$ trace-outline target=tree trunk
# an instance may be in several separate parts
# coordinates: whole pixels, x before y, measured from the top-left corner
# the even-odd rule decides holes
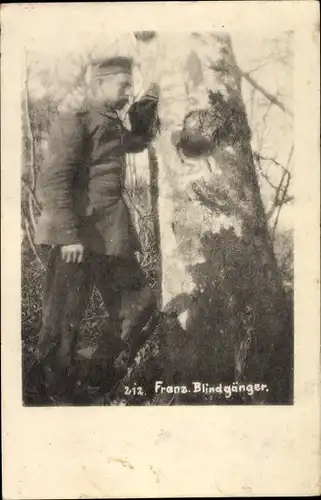
[[[162,282],[163,321],[157,332],[164,384],[191,384],[196,381],[212,384],[219,383],[259,383],[267,386],[245,397],[249,402],[266,402],[285,403],[291,400],[291,319],[288,313],[282,283],[273,250],[255,171],[250,142],[251,138],[241,92],[241,75],[236,65],[230,37],[224,33],[187,34],[162,37],[148,44],[157,43],[159,66],[154,71],[161,89],[159,108],[161,131],[155,143],[159,167],[158,189]],[[238,393],[229,399],[236,402],[245,400]],[[194,395],[194,401],[203,402],[208,396]],[[180,401],[192,402],[192,396],[188,395]],[[216,398],[207,398],[215,403]]]

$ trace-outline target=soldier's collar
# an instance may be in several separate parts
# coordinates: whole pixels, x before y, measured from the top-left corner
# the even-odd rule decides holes
[[[119,119],[118,114],[116,110],[112,107],[105,104],[97,101],[95,100],[91,100],[90,102],[90,106],[92,109],[105,116],[112,119]]]

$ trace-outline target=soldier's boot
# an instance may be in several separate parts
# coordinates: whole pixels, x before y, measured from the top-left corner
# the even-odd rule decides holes
[[[99,339],[97,348],[93,356],[89,377],[89,383],[93,389],[95,401],[107,399],[110,392],[119,377],[119,373],[115,365],[115,361],[123,349],[125,345],[121,338],[121,331],[122,323],[120,317],[120,297],[115,296],[113,299],[111,294],[107,301],[105,297],[106,306],[109,316],[106,322],[104,330]]]
[[[41,400],[41,404],[55,404],[57,401],[56,387],[57,389],[57,381],[55,361],[58,345],[55,328],[43,325],[39,335],[39,339],[37,348],[35,351],[35,356],[34,371],[35,371],[38,384],[38,393]]]
[[[156,298],[154,293],[150,286],[148,284],[140,290],[132,290],[123,292],[120,316],[121,321],[122,319],[121,339],[126,342],[130,342],[135,334],[138,334],[150,317],[156,308]]]
[[[69,404],[73,404],[73,399],[78,379],[78,365],[76,359],[76,349],[80,325],[80,317],[74,323],[70,321],[68,317],[62,321],[62,328],[60,346],[56,358],[57,381],[58,383],[57,390],[61,403]]]
[[[150,335],[151,329],[145,327],[150,323],[157,312],[156,303],[156,296],[148,284],[140,290],[124,291],[122,298],[122,306],[120,314],[120,317],[122,321],[121,339],[127,346],[121,354],[122,357],[120,361],[127,363],[132,361],[140,348]]]

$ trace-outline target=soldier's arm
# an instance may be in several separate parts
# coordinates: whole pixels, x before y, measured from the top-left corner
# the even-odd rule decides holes
[[[128,147],[127,148],[127,152],[138,152],[144,150],[152,139],[155,137],[159,126],[159,121],[157,113],[159,90],[158,86],[156,84],[152,84],[140,100],[134,103],[129,110],[129,117],[131,124],[131,132],[128,131],[127,140]]]
[[[53,125],[49,139],[48,152],[48,161],[41,179],[41,185],[43,206],[51,215],[58,238],[63,245],[75,244],[79,242],[78,235],[78,219],[73,209],[72,196],[72,191],[78,187],[74,185],[75,175],[77,170],[81,165],[83,155],[84,143],[84,131],[81,117],[75,114],[69,113],[64,113],[57,117]]]
[[[133,134],[130,130],[126,129],[123,135],[123,139],[124,147],[126,153],[137,153],[142,151],[146,149],[151,139],[146,136]]]

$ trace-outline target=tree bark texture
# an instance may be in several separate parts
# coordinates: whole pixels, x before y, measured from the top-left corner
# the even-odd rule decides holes
[[[158,163],[158,192],[157,196],[161,255],[163,319],[158,329],[159,354],[166,382],[185,383],[199,379],[210,383],[229,382],[260,382],[268,385],[269,392],[252,397],[255,401],[286,402],[291,388],[292,349],[291,318],[285,299],[282,282],[274,254],[255,170],[251,147],[251,136],[241,92],[241,74],[236,63],[229,35],[224,33],[190,33],[172,37],[160,35],[147,43],[140,42],[141,55],[150,78],[156,79],[161,89],[159,108],[161,131],[154,144]],[[152,54],[157,52],[158,57],[145,57],[148,52]]]

